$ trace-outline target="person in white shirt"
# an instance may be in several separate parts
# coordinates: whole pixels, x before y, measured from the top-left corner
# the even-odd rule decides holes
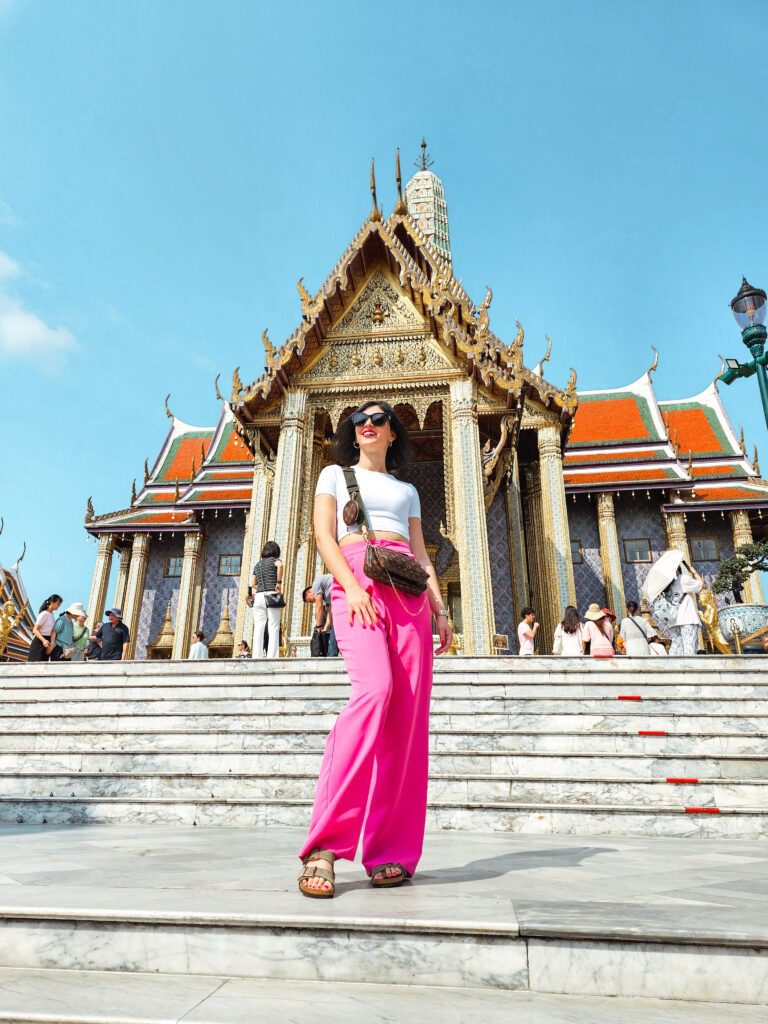
[[[674,625],[668,626],[672,641],[670,656],[689,656],[697,654],[698,637],[701,621],[694,596],[703,589],[703,578],[692,568],[689,573],[687,569],[679,568],[677,577],[670,586],[682,595],[677,606],[677,614]]]
[[[553,654],[564,656],[583,656],[583,631],[578,611],[575,606],[566,606],[563,619],[557,626],[554,635]]]
[[[646,619],[638,614],[639,609],[637,603],[633,601],[627,601],[627,615],[621,620],[620,633],[624,643],[627,656],[649,656],[651,652],[649,644],[652,629]]]
[[[204,642],[204,632],[198,631],[193,634],[193,642],[190,649],[189,655],[189,659],[194,660],[204,660],[209,658],[208,648]]]
[[[524,607],[521,611],[521,621],[517,629],[518,637],[518,654],[521,656],[533,656],[535,652],[535,641],[540,625],[536,620],[536,614],[534,609],[530,607]]]

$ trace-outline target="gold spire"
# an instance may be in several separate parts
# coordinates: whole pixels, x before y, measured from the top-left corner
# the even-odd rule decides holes
[[[201,439],[200,450],[201,460],[200,464],[201,470],[206,458],[206,449],[205,442]]]
[[[402,216],[407,214],[407,206],[402,193],[402,182],[399,147],[396,152],[396,181],[398,198],[395,207],[394,214]]]
[[[148,460],[145,458],[144,465],[144,484],[148,483],[150,475],[148,464]]]
[[[133,506],[136,502],[137,495],[136,490],[136,479],[132,480],[131,497],[131,505]]]
[[[231,656],[233,652],[234,642],[234,635],[231,628],[229,610],[229,593],[227,593],[222,617],[216,633],[208,645],[210,656],[222,658]]]
[[[371,163],[370,184],[370,188],[372,199],[372,207],[370,215],[370,219],[373,221],[380,221],[382,216],[377,204],[377,197],[375,173],[375,163],[373,157]]]
[[[746,450],[744,430],[743,426],[740,427],[739,445],[742,455],[746,457]]]
[[[194,480],[196,476],[197,472],[195,457],[193,455],[192,459],[191,468],[190,480]]]
[[[169,601],[161,628],[153,641],[148,647],[148,653],[151,658],[170,658],[173,647],[175,630],[172,625],[171,612],[171,602]]]
[[[760,470],[758,454],[758,449],[756,445],[754,447],[753,468],[758,477],[761,475]]]

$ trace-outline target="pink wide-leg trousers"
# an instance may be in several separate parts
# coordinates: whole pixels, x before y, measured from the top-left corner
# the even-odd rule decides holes
[[[309,833],[299,856],[304,857],[315,848],[329,849],[342,859],[354,859],[361,833],[363,864],[369,874],[380,864],[399,861],[410,875],[414,872],[422,852],[426,812],[428,777],[428,723],[433,661],[431,615],[423,596],[413,597],[372,581],[363,573],[365,543],[343,546],[342,551],[358,581],[372,596],[379,618],[375,627],[361,625],[358,615],[350,626],[344,589],[334,580],[331,603],[336,639],[351,681],[351,695],[328,737],[318,781]],[[383,540],[377,544],[410,553],[407,543]]]

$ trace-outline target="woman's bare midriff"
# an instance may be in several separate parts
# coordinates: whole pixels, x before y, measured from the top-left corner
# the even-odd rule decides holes
[[[410,543],[410,539],[394,532],[381,531],[371,532],[368,534],[370,541],[381,540],[388,540],[402,542],[407,544]],[[359,543],[364,540],[362,533],[354,533],[352,534],[347,534],[339,540],[339,546],[343,548],[351,543]]]

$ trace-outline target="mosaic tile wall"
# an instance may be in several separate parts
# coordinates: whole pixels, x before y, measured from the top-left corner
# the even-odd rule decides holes
[[[426,543],[438,545],[435,568],[439,576],[447,569],[454,552],[453,546],[440,535],[438,523],[445,520],[445,489],[443,467],[442,463],[431,462],[427,463],[412,463],[401,477],[414,484],[420,493],[422,515],[422,526]]]
[[[199,621],[199,627],[210,641],[220,624],[224,608],[226,595],[229,594],[230,620],[234,631],[239,583],[240,576],[218,576],[219,558],[221,554],[241,554],[243,550],[245,525],[243,511],[234,509],[231,520],[227,514],[222,514],[217,518],[206,518],[206,528],[207,540],[205,551],[205,565]]]
[[[651,563],[626,563],[623,540],[644,538],[650,541],[651,557],[654,562],[667,548],[667,543],[661,510],[661,498],[653,491],[649,500],[644,492],[638,492],[634,498],[628,493],[614,495],[614,502],[626,600],[640,601],[640,589],[651,567]]]
[[[604,607],[607,599],[602,574],[596,509],[594,500],[590,501],[586,496],[578,495],[575,504],[571,495],[567,500],[570,539],[581,541],[583,562],[574,564],[574,575],[577,599],[577,607],[582,614],[592,602]]]
[[[506,653],[515,653],[515,645],[516,625],[513,619],[513,602],[511,590],[511,576],[506,521],[506,510],[504,494],[500,491],[496,496],[488,513],[487,519],[488,539],[495,624],[497,633],[507,635],[510,640],[510,649]]]
[[[691,512],[688,517],[687,530],[690,544],[693,552],[693,538],[713,538],[718,541],[720,560],[730,557],[734,552],[730,520],[727,513],[725,518],[721,518],[719,512],[706,513],[706,519],[702,521],[700,513]],[[694,566],[704,579],[707,586],[710,586],[719,569],[719,561],[711,561],[694,558]],[[718,605],[731,603],[730,595],[717,595]]]
[[[175,623],[180,579],[176,577],[163,577],[163,571],[166,559],[170,557],[183,557],[183,537],[180,533],[174,537],[164,534],[153,538],[150,548],[146,579],[142,607],[140,613],[135,656],[136,660],[144,660],[147,656],[146,648],[156,637],[161,627],[169,601],[172,600],[172,622]],[[113,568],[118,564],[116,559]]]

